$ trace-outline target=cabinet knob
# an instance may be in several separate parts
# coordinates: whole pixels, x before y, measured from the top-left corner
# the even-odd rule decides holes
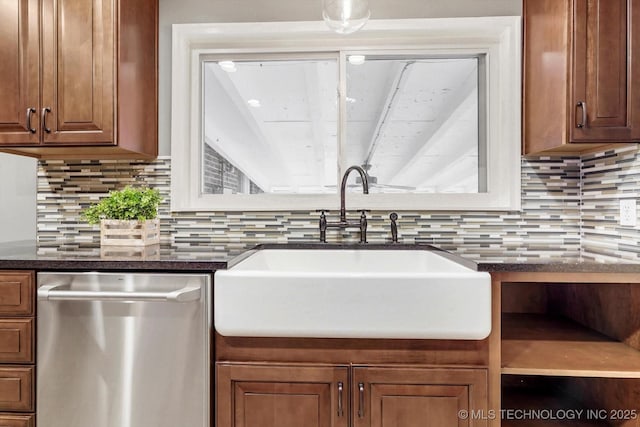
[[[26,111],[26,124],[27,128],[30,133],[34,134],[36,133],[36,129],[32,127],[31,121],[31,117],[33,113],[36,113],[36,109],[32,107],[28,107]]]
[[[51,108],[49,107],[44,107],[42,110],[42,124],[43,130],[47,133],[51,133],[51,129],[48,127],[47,126],[46,121],[47,113],[49,113],[51,112]]]

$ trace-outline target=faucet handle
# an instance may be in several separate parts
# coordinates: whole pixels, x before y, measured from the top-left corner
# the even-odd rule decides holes
[[[366,210],[361,210],[360,223],[360,228],[361,236],[360,243],[367,243],[367,227],[368,223],[366,215]]]
[[[326,237],[327,221],[325,213],[325,210],[317,210],[321,212],[319,220],[320,242],[322,243],[326,243]]]
[[[330,211],[326,209],[318,209],[315,211],[320,213],[320,221],[323,222],[323,221],[326,222],[326,214],[329,213],[330,213]]]
[[[398,235],[397,224],[396,222],[398,218],[398,214],[394,212],[392,213],[391,213],[389,217],[391,221],[391,227],[392,243],[397,243],[398,241]]]

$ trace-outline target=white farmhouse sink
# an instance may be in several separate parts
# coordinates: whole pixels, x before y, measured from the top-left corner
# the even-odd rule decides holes
[[[489,273],[473,270],[447,258],[438,251],[409,249],[262,249],[256,251],[229,269],[216,271],[214,282],[214,322],[216,330],[224,336],[344,338],[468,339],[485,339],[491,331],[491,290]]]

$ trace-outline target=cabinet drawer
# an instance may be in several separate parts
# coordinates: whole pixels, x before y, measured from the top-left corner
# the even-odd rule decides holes
[[[4,414],[0,413],[0,427],[34,427],[35,424],[33,415],[24,415]]]
[[[33,363],[33,353],[32,348],[33,338],[33,324],[34,322],[32,318],[24,319],[0,319],[0,363]],[[0,427],[3,427],[1,423]]]
[[[28,316],[33,314],[33,280],[34,276],[32,272],[0,272],[0,316],[10,315],[11,316]]]
[[[26,367],[13,366],[9,367],[0,367],[0,411],[20,411],[29,412],[33,411],[33,367]]]

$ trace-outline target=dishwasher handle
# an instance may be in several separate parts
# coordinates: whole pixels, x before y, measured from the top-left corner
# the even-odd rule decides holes
[[[168,292],[159,292],[149,291],[139,292],[117,291],[89,291],[71,290],[69,284],[57,284],[44,285],[38,288],[37,294],[38,300],[57,301],[100,301],[127,302],[134,301],[157,302],[191,302],[199,300],[201,295],[201,290],[200,286],[186,286],[180,289]]]

